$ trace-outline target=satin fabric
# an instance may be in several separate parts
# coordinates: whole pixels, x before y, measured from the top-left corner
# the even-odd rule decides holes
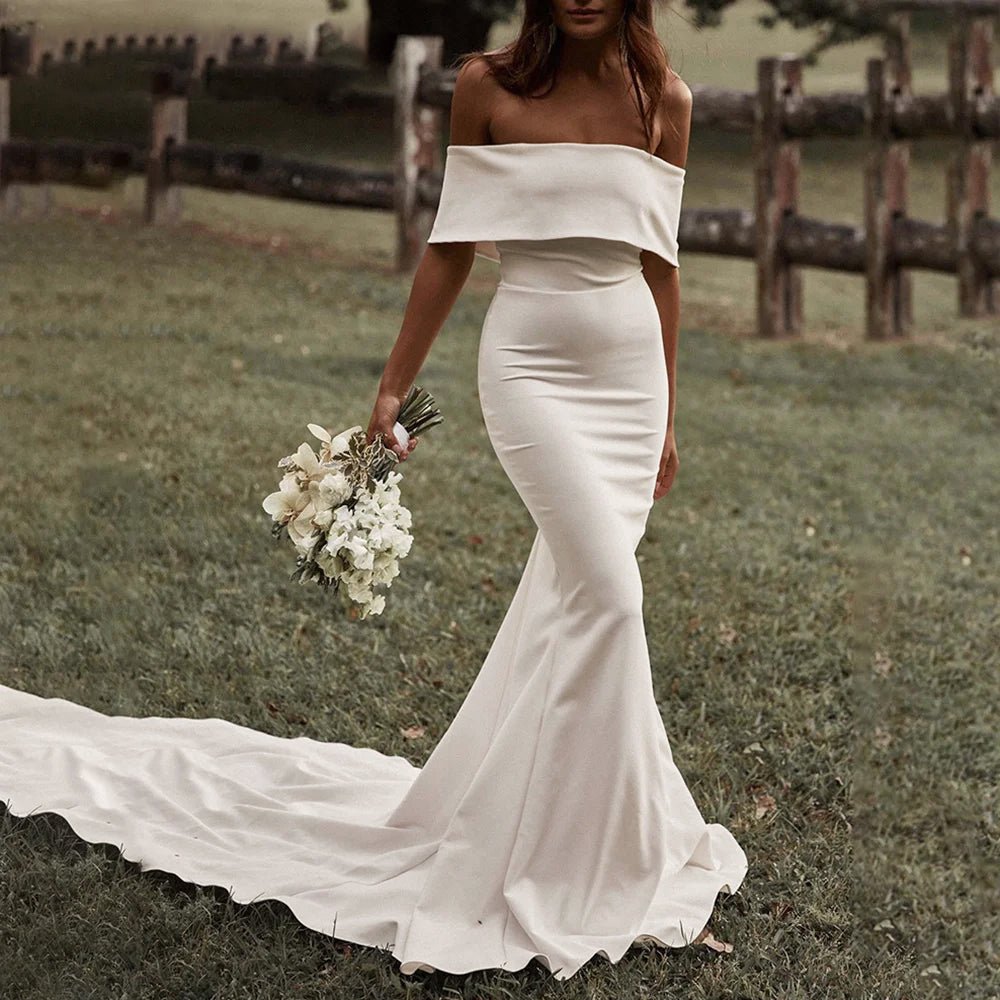
[[[745,853],[725,826],[705,822],[675,763],[654,694],[642,612],[643,586],[635,551],[645,529],[666,426],[668,385],[656,305],[641,272],[638,232],[631,241],[575,235],[500,239],[501,278],[481,331],[477,378],[485,425],[499,461],[537,526],[518,587],[475,682],[450,726],[422,768],[372,749],[302,737],[285,740],[222,720],[104,715],[72,702],[0,686],[0,796],[12,813],[58,812],[84,840],[118,845],[126,858],[200,884],[226,887],[236,902],[281,899],[305,926],[358,944],[389,948],[404,974],[435,969],[456,973],[492,968],[514,971],[536,959],[559,980],[573,976],[596,954],[617,962],[637,943],[682,947],[705,927],[719,891],[736,892],[748,870]],[[449,198],[473,193],[453,186]]]
[[[429,242],[475,242],[478,255],[499,261],[495,241],[587,237],[629,242],[655,253],[679,268],[678,228],[686,169],[636,147],[609,143],[542,142],[487,145],[448,145],[440,201]]]

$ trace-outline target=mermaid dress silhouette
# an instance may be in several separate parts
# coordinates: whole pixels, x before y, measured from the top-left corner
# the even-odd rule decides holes
[[[645,531],[667,423],[668,385],[658,311],[641,271],[639,251],[648,248],[677,266],[677,229],[685,170],[634,146],[554,142],[448,147],[440,205],[429,242],[476,242],[478,253],[499,260],[500,280],[483,322],[478,357],[478,388],[485,425],[495,453],[537,528],[521,578],[487,656],[458,713],[422,768],[374,749],[304,738],[277,737],[223,720],[106,715],[70,701],[0,686],[0,798],[15,816],[44,811],[62,815],[82,839],[119,846],[126,858],[200,885],[222,886],[238,902],[281,899],[303,925],[352,943],[390,949],[404,974],[436,969],[458,974],[488,968],[516,971],[536,959],[558,979],[570,978],[598,953],[615,963],[635,944],[686,945],[705,928],[719,892],[737,892],[747,871],[747,857],[728,828],[705,821],[675,763],[653,690],[636,549]]]

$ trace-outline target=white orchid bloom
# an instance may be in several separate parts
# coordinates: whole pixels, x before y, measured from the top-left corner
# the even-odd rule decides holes
[[[321,449],[321,457],[324,462],[328,462],[332,459],[348,450],[350,439],[356,432],[363,429],[361,425],[356,425],[345,430],[334,436],[319,424],[311,423],[307,425],[311,433],[324,443]]]
[[[262,503],[263,509],[272,516],[273,521],[283,523],[297,516],[309,502],[309,494],[300,488],[294,475],[285,475],[279,485],[279,490],[266,497]]]
[[[304,473],[311,478],[321,474],[319,459],[309,444],[304,442],[295,453],[295,460],[299,467]]]
[[[314,504],[310,501],[302,509],[287,525],[288,535],[297,546],[314,533],[313,518],[317,512]]]
[[[343,431],[334,437],[329,443],[328,453],[330,457],[334,457],[348,450],[350,438],[358,431],[363,429],[361,425],[356,425]]]

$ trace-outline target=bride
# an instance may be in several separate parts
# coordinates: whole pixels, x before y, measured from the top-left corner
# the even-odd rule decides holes
[[[424,766],[345,743],[279,738],[219,719],[107,716],[73,703],[0,686],[0,795],[12,813],[59,812],[87,841],[119,845],[125,857],[196,883],[226,887],[236,902],[281,899],[304,925],[346,941],[390,949],[402,972],[521,969],[536,959],[558,979],[569,979],[598,954],[617,963],[634,944],[680,947],[700,938],[720,891],[737,892],[747,870],[747,856],[725,826],[704,820],[675,763],[655,697],[643,619],[643,587],[635,554],[653,502],[669,491],[679,466],[674,427],[679,296],[677,231],[690,125],[691,93],[669,67],[653,28],[653,0],[527,0],[521,32],[510,46],[466,58],[458,75],[439,209],[367,427],[406,459],[418,443],[399,444],[391,432],[398,410],[469,273],[476,252],[499,261],[500,279],[480,333],[477,380],[484,421],[498,459],[537,528],[520,582],[473,686]]]

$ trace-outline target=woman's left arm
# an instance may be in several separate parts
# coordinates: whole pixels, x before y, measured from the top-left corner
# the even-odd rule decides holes
[[[674,429],[674,418],[676,410],[676,374],[680,311],[680,291],[679,268],[653,252],[642,250],[641,257],[643,274],[655,301],[660,321],[668,380],[668,415],[665,439],[653,499],[657,500],[666,494],[672,486],[679,464]],[[659,111],[661,137],[655,153],[663,159],[682,168],[686,167],[691,124],[693,98],[690,89],[678,75],[665,88]]]
[[[640,251],[643,275],[652,293],[658,312],[668,378],[668,430],[674,427],[676,366],[680,313],[680,291],[679,268],[668,263],[661,257],[649,251]]]
[[[665,440],[653,496],[654,501],[665,495],[671,487],[679,465],[674,430],[674,420],[676,396],[676,368],[680,307],[679,269],[657,255],[647,251],[641,251],[643,274],[653,296],[659,316],[668,381],[668,416]]]

